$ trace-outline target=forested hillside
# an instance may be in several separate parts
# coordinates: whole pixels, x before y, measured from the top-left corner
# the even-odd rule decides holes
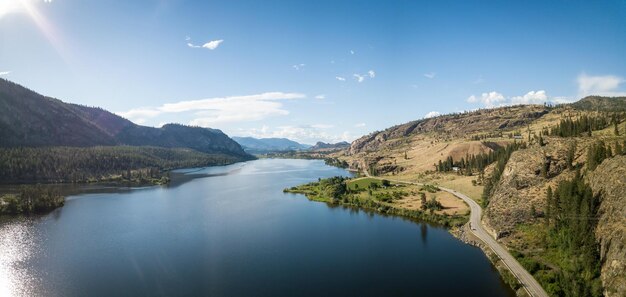
[[[155,178],[161,178],[163,172],[170,169],[188,167],[199,167],[211,165],[221,165],[233,163],[240,160],[238,157],[224,154],[208,154],[189,149],[170,149],[155,147],[110,146],[100,146],[87,148],[75,147],[8,148],[0,148],[0,183],[8,184],[21,183],[71,183],[118,180],[130,181],[138,179]]]
[[[172,148],[189,148],[206,153],[221,153],[245,158],[249,158],[240,145],[219,130],[173,124],[169,124],[159,128],[148,127],[137,125],[119,116],[100,108],[65,103],[60,100],[43,96],[10,81],[0,79],[0,147],[28,147],[61,146],[86,147],[101,145],[113,145],[154,146]]]

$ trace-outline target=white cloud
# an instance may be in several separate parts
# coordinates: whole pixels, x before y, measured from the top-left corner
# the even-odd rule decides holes
[[[477,96],[472,95],[468,97],[467,102],[474,103],[479,101],[488,107],[492,107],[498,105],[502,103],[506,100],[504,96],[496,91],[491,91],[493,92],[486,93],[482,93],[480,98],[475,97]]]
[[[316,96],[313,98],[318,99],[325,99],[326,97],[326,95],[322,94]]]
[[[374,78],[376,76],[375,71],[371,70],[370,71],[369,69],[368,74],[370,78]]]
[[[2,76],[7,75],[11,73],[11,71],[2,71],[1,73],[0,71],[0,76]]]
[[[212,50],[216,49],[224,40],[219,39],[221,40],[216,40],[210,41],[201,46],[204,48],[208,48],[206,49]]]
[[[254,95],[211,98],[198,100],[184,101],[164,104],[159,107],[149,108],[139,108],[117,113],[119,115],[134,121],[142,120],[145,122],[147,118],[153,118],[163,114],[178,113],[191,113],[194,118],[188,124],[206,127],[216,123],[237,122],[260,120],[272,116],[285,115],[289,114],[280,101],[285,100],[305,98],[305,94],[295,93],[270,92]]]
[[[213,50],[217,48],[224,40],[220,39],[221,40],[216,40],[210,41],[200,46],[201,45],[194,45],[193,43],[189,42],[187,44],[188,47],[193,48],[205,48],[211,50]]]
[[[522,96],[516,96],[511,98],[511,104],[542,104],[548,101],[548,97],[545,90],[540,90],[538,91],[531,91],[526,94]]]
[[[299,70],[305,67],[307,65],[305,64],[296,64],[292,66],[295,70]]]
[[[616,90],[621,84],[625,82],[624,78],[612,75],[596,76],[590,76],[582,72],[577,79],[579,92],[579,96],[582,97],[590,95],[611,96],[626,96],[626,92],[621,92]]]
[[[432,72],[424,74],[423,74],[426,78],[433,79],[436,75],[436,73]]]
[[[545,90],[539,90],[537,91],[528,91],[525,95],[521,96],[506,97],[499,93],[494,91],[487,93],[482,93],[480,97],[478,97],[473,95],[467,98],[467,102],[474,103],[481,103],[487,107],[491,107],[522,104],[535,104],[552,103],[561,104],[574,102],[570,97],[550,97]]]
[[[325,127],[315,127],[319,125],[304,125],[294,126],[290,125],[284,126],[280,126],[273,128],[265,125],[260,128],[255,128],[246,130],[240,129],[239,132],[233,133],[242,136],[249,136],[259,138],[270,138],[274,137],[279,138],[287,138],[302,143],[307,143],[312,144],[318,141],[333,143],[341,141],[351,141],[357,138],[348,131],[344,131],[339,135],[331,133]]]
[[[135,108],[137,109],[133,109],[123,112],[117,112],[115,113],[119,115],[132,121],[137,122],[141,119],[144,123],[145,122],[145,118],[152,118],[157,116],[163,113],[157,109],[147,108]]]
[[[364,123],[358,123],[354,125],[354,127],[359,128],[365,127],[367,125]]]
[[[192,39],[188,36],[186,36],[185,40],[188,41],[190,41]]]
[[[353,74],[353,75],[358,82],[360,83],[364,81],[365,77],[365,76],[357,74]]]
[[[440,115],[441,115],[441,113],[436,111],[432,111],[428,113],[423,117],[427,119],[428,118],[436,117]]]
[[[351,55],[354,55],[355,53],[355,51],[354,50],[350,50]]]
[[[346,79],[344,77],[336,76],[335,78],[340,81],[345,81]]]

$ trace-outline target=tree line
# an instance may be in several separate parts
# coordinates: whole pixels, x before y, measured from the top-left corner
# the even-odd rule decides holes
[[[449,156],[443,161],[439,160],[438,164],[434,164],[437,172],[448,172],[453,171],[455,167],[456,167],[460,174],[471,176],[474,172],[482,173],[487,166],[500,159],[509,152],[519,149],[522,145],[522,143],[515,142],[504,147],[499,146],[494,150],[486,152],[481,152],[478,154],[467,154],[459,160],[454,160],[453,156]]]
[[[587,155],[587,168],[590,170],[594,170],[604,159],[619,155],[626,155],[626,141],[625,139],[621,145],[619,141],[615,141],[613,149],[610,144],[607,144],[603,141],[598,141],[593,144],[588,148]]]
[[[604,115],[593,116],[583,115],[575,119],[569,117],[565,119],[560,120],[559,124],[543,133],[550,136],[569,137],[576,137],[584,135],[591,136],[592,131],[602,130],[612,125],[614,126],[614,134],[619,135],[618,125],[622,122],[623,116],[622,114],[611,114],[613,115],[603,114]]]
[[[550,186],[547,190],[545,216],[548,233],[546,244],[548,248],[556,251],[556,258],[561,269],[556,272],[556,281],[549,284],[547,290],[557,296],[602,296],[602,287],[600,277],[600,262],[599,247],[595,239],[595,230],[598,218],[598,211],[601,201],[599,195],[594,195],[590,186],[584,180],[578,168],[575,176],[572,180],[560,182],[554,192]]]
[[[105,180],[114,175],[128,180],[136,178],[158,177],[161,172],[174,168],[197,167],[228,164],[238,161],[236,157],[223,154],[208,154],[189,149],[176,149],[153,147],[116,146],[99,146],[97,147],[46,147],[32,148],[28,147],[12,148],[0,148],[0,183],[75,183]]]

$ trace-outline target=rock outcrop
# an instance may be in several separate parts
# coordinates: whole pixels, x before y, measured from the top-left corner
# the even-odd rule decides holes
[[[626,296],[626,156],[621,156],[604,160],[588,178],[590,184],[595,193],[600,193],[602,201],[599,211],[599,219],[596,231],[596,238],[600,245],[600,255],[602,263],[601,275],[605,296],[609,297]]]

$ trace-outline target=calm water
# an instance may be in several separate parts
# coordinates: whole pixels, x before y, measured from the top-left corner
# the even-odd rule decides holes
[[[348,175],[346,171],[324,165],[321,161],[295,160],[260,160],[241,164],[205,169],[193,173],[218,174],[167,187],[154,187],[117,193],[85,194],[70,197],[64,207],[42,217],[0,222],[0,295],[89,296],[407,296],[513,296],[481,251],[455,239],[442,228],[392,217],[387,217],[309,201],[302,195],[281,193],[283,188],[336,175]]]

